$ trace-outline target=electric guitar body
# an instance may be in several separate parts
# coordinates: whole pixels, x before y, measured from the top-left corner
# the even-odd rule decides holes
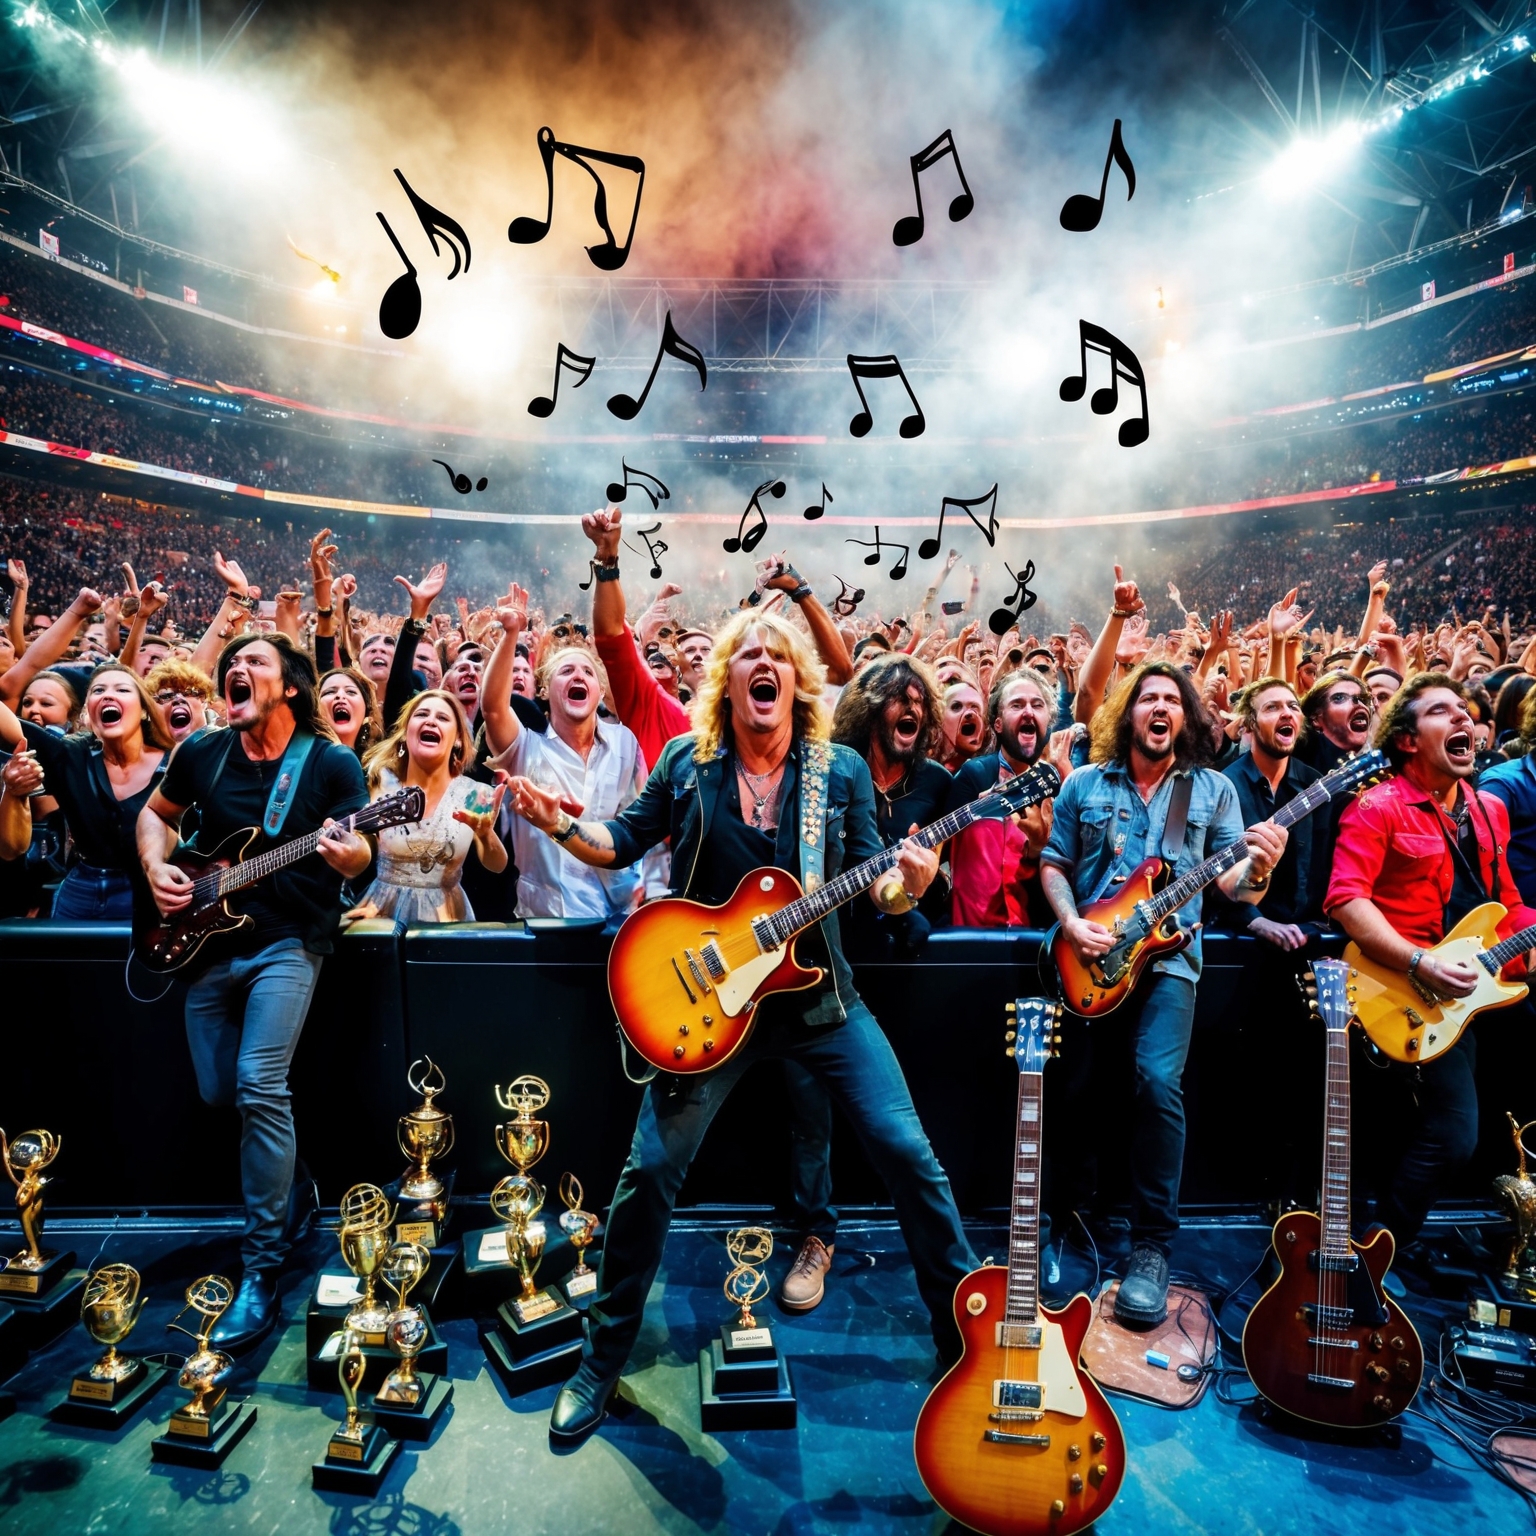
[[[1478,1012],[1515,1004],[1527,996],[1527,985],[1500,980],[1499,967],[1490,969],[1485,957],[1499,945],[1498,926],[1508,913],[1500,903],[1489,902],[1470,910],[1441,942],[1425,953],[1439,961],[1470,963],[1478,979],[1473,993],[1461,998],[1445,998],[1417,985],[1405,973],[1384,967],[1364,956],[1353,942],[1345,948],[1344,958],[1356,971],[1356,1013],[1366,1034],[1384,1054],[1402,1063],[1432,1060],[1452,1047]]]
[[[232,933],[252,924],[250,916],[232,913],[225,898],[203,902],[143,929],[135,939],[135,958],[147,969],[158,974],[175,970],[192,960],[205,943],[221,935]],[[208,886],[216,886],[220,877],[237,868],[260,837],[260,828],[248,827],[229,835],[211,855],[200,856],[186,848],[179,848],[167,861],[183,871],[194,883],[203,878]]]
[[[989,1536],[1070,1536],[1100,1517],[1118,1493],[1125,1468],[1125,1443],[1118,1419],[1101,1389],[1076,1363],[1093,1311],[1089,1297],[1080,1293],[1060,1312],[1039,1309],[1042,1345],[1038,1351],[1004,1348],[996,1342],[997,1327],[1004,1314],[1009,1270],[996,1265],[972,1272],[957,1288],[954,1311],[963,1341],[963,1356],[933,1389],[917,1421],[914,1449],[920,1474],[935,1502],[954,1519]],[[999,1422],[998,1385],[1023,1380],[1040,1383],[1044,1410],[1038,1419]],[[988,1439],[986,1431],[1017,1439]]]
[[[1111,893],[1081,910],[1083,919],[1100,923],[1117,935],[1116,945],[1108,953],[1086,964],[1079,960],[1057,924],[1044,941],[1055,967],[1061,1000],[1071,1012],[1089,1018],[1101,1016],[1118,1008],[1131,993],[1148,965],[1157,959],[1184,949],[1191,936],[1179,930],[1175,914],[1170,914],[1144,937],[1134,937],[1139,909],[1167,884],[1168,866],[1158,857],[1143,860]]]

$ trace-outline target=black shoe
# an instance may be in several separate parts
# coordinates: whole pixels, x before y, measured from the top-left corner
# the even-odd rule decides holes
[[[239,1355],[253,1348],[272,1331],[278,1317],[276,1276],[261,1272],[246,1273],[232,1303],[219,1319],[209,1336],[212,1347],[232,1355]]]
[[[301,1243],[308,1237],[317,1219],[319,1210],[317,1184],[305,1166],[301,1162],[295,1170],[295,1177],[290,1193],[282,1240],[291,1248]]]
[[[618,1375],[602,1375],[590,1364],[584,1363],[559,1393],[552,1410],[549,1428],[550,1438],[562,1442],[578,1442],[592,1432],[606,1416],[606,1403],[618,1383]]]
[[[1136,1244],[1133,1249],[1126,1275],[1122,1280],[1116,1297],[1114,1312],[1116,1321],[1132,1329],[1149,1329],[1163,1322],[1167,1315],[1167,1293],[1169,1281],[1169,1267],[1167,1259],[1160,1250],[1149,1244]]]

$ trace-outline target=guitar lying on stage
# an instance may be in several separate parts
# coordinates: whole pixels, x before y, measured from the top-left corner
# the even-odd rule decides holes
[[[193,878],[192,902],[169,916],[158,916],[154,926],[135,930],[134,956],[143,967],[155,973],[169,973],[188,963],[210,938],[246,927],[253,919],[230,912],[226,898],[316,852],[322,833],[319,829],[259,853],[249,852],[262,836],[261,828],[249,827],[229,835],[212,854],[202,856],[183,846],[167,860]],[[334,822],[337,829],[355,832],[370,832],[420,821],[425,813],[425,792],[411,785]]]
[[[1094,1018],[1112,1011],[1127,999],[1149,962],[1186,948],[1192,936],[1177,925],[1176,911],[1248,855],[1248,844],[1240,839],[1170,884],[1171,867],[1156,855],[1143,861],[1112,892],[1083,908],[1079,916],[1111,930],[1117,936],[1111,950],[1086,964],[1077,957],[1058,924],[1045,938],[1044,949],[1054,963],[1063,1004],[1075,1014]],[[1300,791],[1273,815],[1276,826],[1289,827],[1326,803],[1334,794],[1357,788],[1389,767],[1385,754],[1374,750],[1354,756]]]
[[[1368,1037],[1384,1054],[1400,1062],[1426,1062],[1452,1048],[1474,1016],[1483,1011],[1515,1004],[1528,995],[1526,984],[1501,981],[1500,972],[1514,958],[1536,947],[1536,925],[1520,930],[1501,942],[1496,931],[1508,912],[1500,903],[1488,902],[1470,910],[1440,943],[1425,951],[1425,957],[1444,962],[1467,962],[1478,972],[1474,992],[1461,998],[1443,997],[1416,978],[1368,960],[1353,942],[1346,947],[1343,958],[1357,970],[1357,1015]]]
[[[914,1442],[915,1461],[927,1490],[947,1515],[987,1536],[1071,1536],[1103,1515],[1118,1493],[1125,1469],[1125,1442],[1117,1419],[1101,1389],[1078,1365],[1080,1348],[1093,1314],[1090,1298],[1081,1292],[1057,1313],[1038,1303],[1042,1075],[1061,1005],[1039,998],[1014,1002],[1016,1040],[1007,1048],[1019,1068],[1018,1115],[1008,1265],[983,1267],[960,1281],[953,1308],[963,1343],[962,1357],[933,1389],[918,1418]]]
[[[769,993],[806,989],[821,982],[822,969],[800,967],[793,952],[795,936],[870,886],[894,867],[898,852],[894,846],[843,872],[807,896],[794,876],[776,868],[759,868],[743,878],[730,900],[717,908],[684,898],[664,898],[641,907],[625,920],[614,940],[608,962],[609,991],[619,1025],[635,1051],[658,1070],[685,1075],[711,1070],[731,1058],[750,1038],[757,1003]],[[1054,796],[1061,784],[1056,770],[1044,762],[912,835],[924,848],[935,848],[977,821],[1006,817]]]
[[[1384,1423],[1405,1411],[1417,1392],[1423,1372],[1423,1347],[1410,1321],[1381,1287],[1395,1250],[1391,1233],[1380,1227],[1362,1244],[1351,1239],[1349,1030],[1354,1009],[1350,968],[1343,960],[1312,961],[1311,1003],[1327,1031],[1327,1072],[1321,1216],[1292,1210],[1275,1223],[1272,1241],[1282,1274],[1251,1310],[1242,1337],[1244,1361],[1257,1389],[1279,1408],[1296,1417],[1343,1428],[1365,1428]]]

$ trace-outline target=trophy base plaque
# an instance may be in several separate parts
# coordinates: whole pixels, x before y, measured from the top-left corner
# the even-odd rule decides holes
[[[720,1344],[723,1361],[730,1366],[743,1365],[750,1362],[765,1362],[777,1360],[778,1354],[770,1329],[766,1327],[745,1328],[733,1323],[725,1323],[720,1328]]]
[[[773,1372],[771,1390],[740,1390],[745,1385],[742,1375],[730,1376],[733,1367],[724,1360],[722,1342],[715,1338],[699,1355],[701,1426],[707,1432],[735,1430],[788,1429],[797,1425],[797,1405],[786,1361],[780,1356],[769,1362],[742,1362],[733,1368],[741,1371]],[[747,1379],[767,1380],[766,1376]]]
[[[46,1254],[40,1266],[35,1268],[19,1268],[14,1259],[7,1268],[0,1270],[0,1299],[38,1300],[47,1297],[54,1288],[67,1277],[75,1258],[74,1252],[62,1251]]]
[[[584,1309],[597,1290],[597,1271],[589,1268],[585,1274],[573,1274],[567,1277],[561,1288],[568,1302],[572,1305]]]
[[[442,1246],[452,1218],[451,1199],[455,1176],[455,1170],[439,1175],[443,1188],[441,1193],[429,1199],[414,1199],[402,1191],[400,1179],[383,1187],[386,1197],[399,1207],[394,1231],[396,1240],[414,1242],[434,1251]]]
[[[1502,1276],[1485,1276],[1468,1291],[1468,1313],[1471,1321],[1480,1326],[1490,1326],[1528,1334],[1536,1334],[1536,1300],[1523,1295]]]
[[[400,1443],[376,1424],[368,1427],[361,1443],[342,1441],[332,1436],[325,1459],[312,1465],[312,1485],[315,1490],[367,1495],[375,1495],[400,1450]]]
[[[417,1372],[425,1392],[415,1404],[382,1401],[375,1395],[370,1411],[377,1425],[399,1440],[427,1441],[435,1431],[453,1395],[453,1384],[445,1377]]]
[[[151,1442],[152,1460],[160,1463],[208,1469],[219,1467],[238,1443],[244,1438],[256,1421],[257,1408],[245,1400],[230,1406],[226,1399],[206,1424],[207,1436],[183,1431],[189,1422],[174,1413],[168,1431]]]
[[[92,1380],[88,1377],[74,1378],[66,1396],[50,1410],[49,1417],[57,1422],[89,1428],[115,1429],[128,1422],[160,1389],[173,1374],[168,1367],[150,1366],[141,1361],[139,1370],[127,1380],[117,1382]]]
[[[340,1395],[337,1365],[343,1334],[339,1322],[335,1330],[323,1338],[319,1346],[310,1350],[306,1365],[307,1384],[311,1390]],[[400,1365],[399,1357],[386,1346],[366,1344],[361,1348],[365,1363],[364,1377],[358,1388],[359,1393],[377,1391],[387,1375]],[[421,1375],[446,1373],[448,1361],[447,1345],[424,1307],[422,1311],[427,1323],[427,1341],[416,1358],[418,1371]]]
[[[28,1350],[39,1350],[79,1320],[81,1299],[88,1273],[82,1269],[69,1269],[66,1264],[54,1270],[47,1289],[38,1295],[13,1293],[4,1296],[3,1301],[14,1310],[18,1342]],[[72,1260],[73,1255],[60,1255],[67,1260]],[[8,1272],[0,1271],[0,1279]]]

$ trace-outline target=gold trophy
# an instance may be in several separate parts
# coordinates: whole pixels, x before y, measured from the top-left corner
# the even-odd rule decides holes
[[[368,1367],[363,1334],[349,1326],[342,1331],[337,1370],[346,1409],[345,1421],[329,1437],[325,1457],[312,1466],[312,1485],[319,1490],[375,1494],[400,1448],[381,1426],[365,1419],[357,1401]]]
[[[420,1244],[396,1242],[388,1251],[381,1272],[396,1296],[396,1307],[387,1315],[386,1342],[402,1363],[385,1378],[376,1395],[376,1402],[417,1406],[428,1389],[422,1379],[416,1375],[414,1362],[429,1338],[426,1316],[419,1307],[409,1307],[407,1300],[410,1291],[425,1275],[430,1265],[430,1252]]]
[[[584,1192],[580,1180],[568,1171],[562,1175],[559,1188],[560,1197],[568,1209],[559,1217],[559,1224],[577,1256],[577,1263],[565,1281],[566,1294],[570,1299],[596,1291],[597,1274],[585,1264],[585,1252],[594,1239],[598,1223],[597,1216],[581,1208]]]
[[[432,1159],[446,1155],[454,1145],[454,1123],[451,1115],[435,1107],[432,1099],[446,1088],[444,1075],[428,1056],[413,1063],[408,1074],[408,1085],[423,1096],[423,1102],[397,1122],[397,1140],[401,1150],[417,1164],[402,1176],[400,1188],[401,1199],[413,1201],[436,1201],[444,1195],[446,1185],[429,1170]],[[425,1070],[418,1077],[417,1070],[425,1064]]]
[[[537,1219],[544,1203],[545,1192],[539,1182],[524,1174],[504,1178],[491,1193],[490,1202],[493,1212],[506,1224],[504,1236],[507,1258],[520,1277],[521,1295],[509,1305],[517,1320],[524,1325],[560,1308],[560,1301],[548,1292],[538,1292],[534,1278],[547,1241],[547,1232],[543,1222]]]
[[[764,1228],[744,1227],[727,1233],[726,1245],[733,1267],[722,1286],[727,1299],[739,1309],[739,1318],[735,1327],[728,1325],[724,1331],[725,1348],[733,1352],[773,1348],[770,1330],[758,1326],[751,1309],[769,1293],[770,1282],[762,1267],[773,1253],[774,1241],[771,1232]]]
[[[24,1132],[8,1142],[4,1132],[0,1129],[0,1160],[16,1190],[15,1200],[26,1245],[0,1272],[0,1294],[37,1296],[42,1288],[42,1273],[48,1269],[56,1256],[41,1249],[44,1220],[43,1190],[50,1181],[42,1176],[43,1170],[50,1166],[61,1150],[62,1138],[46,1130],[37,1129]]]
[[[362,1340],[357,1330],[349,1327],[345,1330],[343,1345],[338,1357],[338,1375],[346,1407],[345,1424],[331,1435],[327,1451],[328,1459],[350,1463],[362,1463],[367,1440],[367,1426],[363,1423],[358,1405],[358,1393],[366,1368],[366,1361],[362,1351]]]
[[[382,1343],[389,1312],[375,1298],[375,1277],[391,1244],[390,1227],[394,1218],[388,1200],[378,1187],[359,1183],[345,1192],[340,1203],[341,1224],[339,1238],[342,1255],[349,1268],[363,1283],[363,1295],[347,1315],[346,1327],[364,1335],[364,1343]]]
[[[1507,1111],[1518,1160],[1518,1172],[1499,1176],[1494,1181],[1495,1190],[1508,1212],[1515,1229],[1502,1282],[1503,1287],[1512,1298],[1524,1301],[1536,1300],[1536,1215],[1536,1181],[1529,1177],[1527,1169],[1527,1150],[1523,1141],[1524,1132],[1536,1125],[1536,1120],[1521,1126]]]
[[[723,1291],[736,1313],[699,1354],[700,1423],[706,1431],[725,1429],[787,1428],[796,1425],[798,1409],[786,1361],[779,1355],[771,1330],[756,1319],[752,1308],[768,1295],[771,1284],[765,1267],[775,1248],[772,1233],[761,1227],[744,1227],[727,1232],[725,1243],[731,1267],[723,1283]]]
[[[201,1440],[209,1439],[225,1408],[226,1388],[220,1383],[234,1365],[229,1355],[211,1348],[209,1339],[212,1329],[231,1303],[235,1291],[230,1281],[220,1275],[208,1275],[194,1282],[185,1291],[186,1306],[176,1315],[178,1319],[190,1309],[204,1319],[198,1332],[181,1327],[175,1318],[166,1326],[194,1338],[198,1348],[185,1362],[178,1377],[178,1386],[193,1393],[192,1401],[172,1413],[168,1430],[170,1434]]]
[[[109,1405],[146,1371],[142,1360],[118,1354],[117,1347],[135,1327],[147,1299],[140,1295],[141,1284],[138,1272],[127,1264],[115,1263],[102,1266],[87,1281],[82,1296],[81,1321],[95,1343],[106,1346],[106,1353],[90,1367],[85,1376],[73,1379],[68,1394],[72,1400]]]
[[[537,1076],[523,1075],[513,1081],[505,1091],[497,1087],[496,1098],[502,1109],[516,1112],[511,1120],[495,1127],[496,1143],[504,1158],[523,1175],[545,1155],[550,1142],[548,1122],[534,1118],[534,1112],[545,1107],[551,1098],[548,1085]]]

